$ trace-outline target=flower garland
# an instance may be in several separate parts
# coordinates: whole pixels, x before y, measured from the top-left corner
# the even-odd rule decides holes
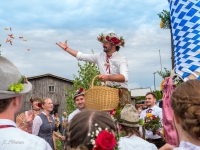
[[[124,47],[125,46],[125,42],[123,38],[123,37],[118,38],[114,33],[109,33],[108,35],[100,34],[97,38],[98,41],[102,43],[107,42],[109,42],[116,45],[117,46],[123,46]]]
[[[87,144],[91,144],[93,145],[93,149],[91,150],[113,150],[115,148],[116,144],[116,140],[114,135],[112,134],[114,133],[109,132],[107,128],[106,128],[103,130],[100,126],[99,128],[97,123],[95,123],[95,131],[91,133],[88,133],[88,136],[91,137],[90,143]]]

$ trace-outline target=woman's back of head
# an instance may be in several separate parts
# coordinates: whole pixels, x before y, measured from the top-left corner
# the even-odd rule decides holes
[[[81,146],[86,147],[90,150],[91,149],[92,149],[94,145],[95,144],[91,142],[95,137],[88,136],[94,133],[95,136],[99,130],[97,129],[101,128],[101,130],[105,130],[106,129],[110,132],[115,131],[115,125],[109,114],[108,114],[104,112],[88,110],[85,111],[83,111],[74,116],[74,117],[70,122],[68,132],[68,145],[72,148],[76,148]]]
[[[175,115],[179,118],[180,118],[180,122],[181,126],[192,138],[196,139],[200,139],[200,81],[195,79],[191,80],[188,80],[188,81],[181,84],[175,89],[171,96],[171,105]]]

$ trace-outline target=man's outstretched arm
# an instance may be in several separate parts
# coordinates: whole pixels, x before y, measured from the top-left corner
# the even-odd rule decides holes
[[[67,46],[67,41],[64,42],[66,43],[57,42],[56,44],[64,50],[73,56],[76,57],[76,56],[78,52],[78,51],[72,49]]]

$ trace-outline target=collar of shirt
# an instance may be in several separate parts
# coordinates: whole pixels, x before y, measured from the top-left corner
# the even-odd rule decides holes
[[[108,58],[110,59],[118,54],[118,52],[116,51]],[[107,55],[104,51],[104,55],[106,59]]]
[[[152,109],[153,112],[156,108],[156,105],[154,105],[154,106],[150,108],[148,106],[147,110],[150,109]]]
[[[14,121],[7,119],[0,119],[0,125],[12,125],[16,127],[17,129],[17,126]]]

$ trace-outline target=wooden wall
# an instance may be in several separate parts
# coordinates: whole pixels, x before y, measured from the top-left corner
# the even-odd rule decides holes
[[[31,108],[31,104],[30,101],[29,101],[31,97],[37,97],[35,96],[42,98],[48,97],[51,98],[54,104],[58,104],[58,111],[59,117],[61,117],[61,113],[65,111],[66,111],[66,97],[67,95],[66,88],[68,88],[72,89],[72,82],[69,82],[64,80],[49,76],[45,76],[47,77],[43,77],[31,79],[28,81],[32,83],[32,90],[28,93],[24,95],[24,99],[22,107],[20,111],[21,112],[32,109]],[[49,92],[49,86],[54,86],[54,92]]]

